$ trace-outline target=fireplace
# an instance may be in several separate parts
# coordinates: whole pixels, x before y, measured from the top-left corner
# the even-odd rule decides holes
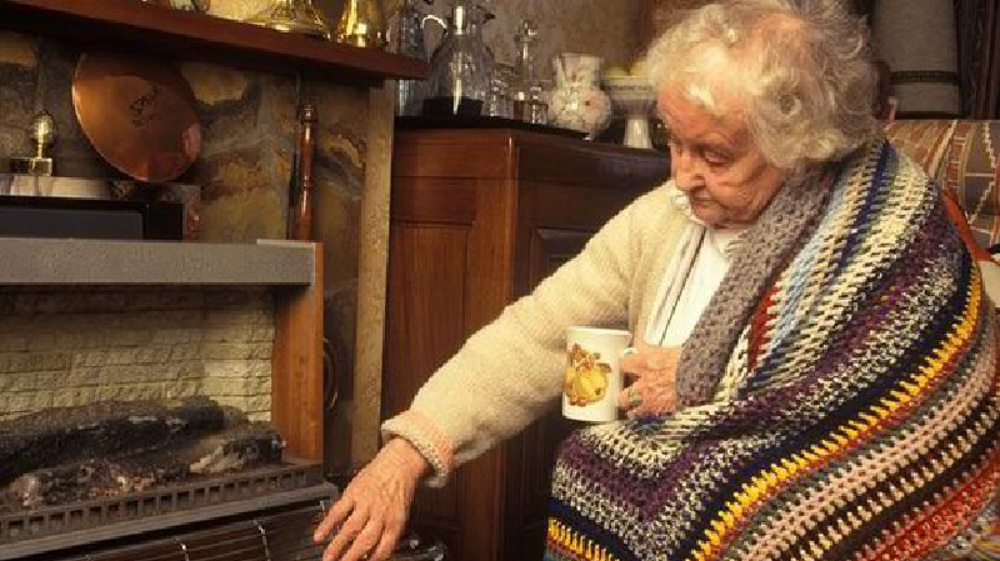
[[[310,543],[311,528],[336,490],[323,480],[322,453],[323,399],[321,254],[316,243],[266,242],[248,245],[24,239],[0,239],[0,456],[9,455],[0,472],[7,508],[0,508],[0,559],[122,561],[129,559],[234,560],[318,559],[322,550]],[[125,447],[147,462],[126,477],[121,470]],[[114,490],[105,494],[80,484],[83,472]],[[177,435],[189,430],[202,440],[181,441]],[[134,477],[150,465],[158,477]]]

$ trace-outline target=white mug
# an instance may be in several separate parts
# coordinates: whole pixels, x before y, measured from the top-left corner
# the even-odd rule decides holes
[[[572,326],[567,331],[567,360],[563,377],[562,407],[563,415],[569,419],[592,422],[608,422],[616,420],[618,415],[617,401],[623,384],[620,366],[621,357],[629,347],[632,335],[626,330],[581,326]]]

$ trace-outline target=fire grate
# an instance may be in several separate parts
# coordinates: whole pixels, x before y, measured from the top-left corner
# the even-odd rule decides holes
[[[151,540],[141,544],[109,549],[83,555],[66,558],[75,561],[316,561],[321,560],[325,545],[316,545],[311,538],[312,530],[320,521],[326,507],[318,501],[282,513],[258,516],[189,533],[180,533],[165,539]]]
[[[287,465],[249,470],[225,476],[118,497],[63,506],[41,508],[29,512],[0,516],[0,561],[11,559],[158,530],[312,500],[330,499],[336,488],[324,482],[321,465]]]

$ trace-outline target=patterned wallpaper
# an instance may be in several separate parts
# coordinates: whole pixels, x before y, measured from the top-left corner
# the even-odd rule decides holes
[[[656,32],[664,30],[677,20],[685,11],[695,9],[711,2],[709,0],[643,0],[643,2],[650,6],[647,10],[653,14],[653,24],[652,29],[655,37]]]
[[[645,13],[653,14],[653,30],[663,30],[673,23],[684,11],[698,8],[711,2],[713,0],[641,0]],[[872,0],[834,0],[846,3],[854,12],[863,15],[870,15],[876,2]]]
[[[575,52],[593,54],[603,57],[607,64],[631,64],[641,47],[641,37],[638,31],[641,14],[641,0],[514,0],[485,0],[497,17],[484,30],[485,40],[493,51],[497,60],[509,64],[514,64],[516,59],[514,40],[522,20],[527,17],[535,21],[540,31],[538,57],[543,78],[551,77],[551,58],[561,52]],[[436,0],[433,13],[445,16],[449,11],[447,0]],[[431,41],[429,49],[434,47]]]

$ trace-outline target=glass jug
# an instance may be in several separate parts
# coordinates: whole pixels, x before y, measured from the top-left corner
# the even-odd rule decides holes
[[[396,48],[398,53],[402,55],[423,60],[427,60],[423,23],[426,18],[424,11],[417,6],[421,4],[432,5],[435,0],[404,0],[399,13],[399,28],[397,34]],[[426,87],[426,82],[415,80],[399,80],[397,84],[397,115],[406,116],[419,115],[422,102],[427,94]]]
[[[434,21],[444,28],[445,32],[431,59],[431,73],[428,85],[428,94],[423,105],[424,115],[452,115],[475,116],[481,115],[490,90],[492,58],[481,37],[482,26],[492,15],[481,6],[471,4],[466,0],[453,0],[452,14],[448,22],[434,16],[428,16],[424,21]]]

